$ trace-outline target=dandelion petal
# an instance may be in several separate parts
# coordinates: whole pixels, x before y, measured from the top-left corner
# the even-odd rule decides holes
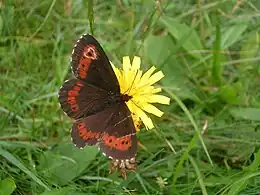
[[[136,70],[140,69],[141,59],[140,57],[136,56],[134,56],[132,64],[132,69]]]
[[[164,77],[164,73],[163,75],[162,71],[159,71],[157,72],[150,77],[149,80],[149,84],[151,85],[157,82],[163,78]]]
[[[140,83],[141,81],[140,85],[143,85],[148,82],[149,79],[152,74],[156,69],[154,66],[152,67],[145,73],[144,74],[142,77]]]
[[[146,127],[148,129],[152,129],[154,126],[152,120],[144,113],[146,112],[141,111],[143,110],[138,107],[134,105],[135,106],[131,106],[134,107],[135,113],[136,111],[137,116],[139,116],[143,123]]]
[[[131,66],[131,65],[129,56],[125,56],[124,58],[123,56],[123,69],[127,74],[129,70],[130,70]]]
[[[147,102],[152,103],[157,103],[169,105],[170,103],[170,98],[167,97],[162,95],[154,95],[147,97]]]
[[[163,112],[161,111],[156,107],[148,103],[142,103],[142,109],[147,112],[155,115],[159,117],[161,117],[163,114]]]

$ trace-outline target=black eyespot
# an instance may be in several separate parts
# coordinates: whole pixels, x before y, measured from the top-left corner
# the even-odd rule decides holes
[[[125,144],[125,141],[122,141],[121,144]]]
[[[128,141],[126,141],[125,144],[128,144]]]
[[[109,142],[110,144],[112,141],[112,139],[110,139]]]

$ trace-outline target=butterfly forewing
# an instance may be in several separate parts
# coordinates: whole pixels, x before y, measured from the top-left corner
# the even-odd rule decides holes
[[[87,83],[81,80],[77,79],[71,79],[64,83],[59,92],[59,101],[63,110],[68,116],[72,118],[77,119],[91,115],[104,109],[106,105],[106,100],[109,99],[109,93],[106,91],[100,88]]]
[[[119,83],[118,82],[115,74],[106,55],[104,51],[100,45],[95,38],[88,34],[82,36],[77,42],[72,52],[72,60],[71,64],[74,75],[78,78],[103,89],[109,91],[120,93]]]

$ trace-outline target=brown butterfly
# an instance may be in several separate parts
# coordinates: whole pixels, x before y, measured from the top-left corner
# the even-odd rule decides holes
[[[85,33],[77,42],[74,47],[72,52],[71,67],[73,73],[75,77],[65,82],[59,92],[59,100],[61,107],[66,114],[76,120],[72,127],[72,141],[77,147],[82,148],[86,145],[97,145],[102,152],[107,156],[112,159],[112,170],[116,168],[121,169],[123,177],[125,174],[125,170],[135,170],[135,157],[137,150],[137,142],[136,131],[130,111],[125,103],[133,97],[126,95],[121,95],[120,90],[119,83],[106,54],[95,38]]]

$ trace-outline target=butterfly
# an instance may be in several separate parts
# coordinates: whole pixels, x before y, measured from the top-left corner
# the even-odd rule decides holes
[[[137,150],[137,141],[135,125],[132,118],[131,113],[126,104],[132,97],[125,94],[121,94],[119,83],[107,56],[101,46],[95,38],[88,34],[83,34],[75,45],[72,51],[71,58],[71,66],[72,72],[75,78],[65,81],[59,92],[59,101],[62,109],[68,116],[75,120],[71,130],[72,141],[76,147],[82,148],[87,145],[97,145],[102,153],[112,159],[112,169],[117,168],[122,170],[122,176],[125,170],[135,170],[135,157]]]

